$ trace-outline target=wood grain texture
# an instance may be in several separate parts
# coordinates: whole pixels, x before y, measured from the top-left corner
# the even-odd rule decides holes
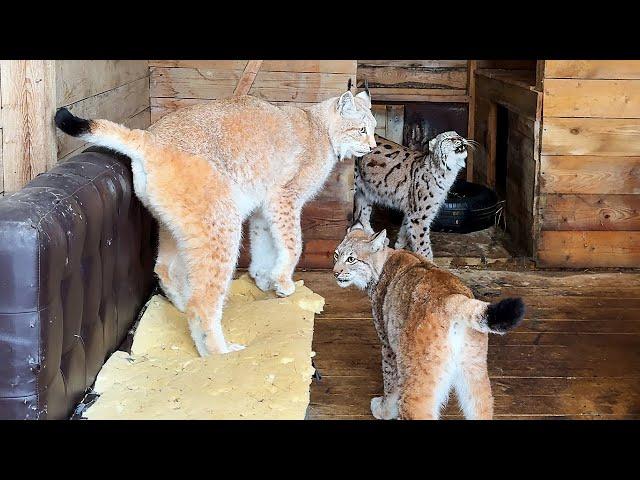
[[[640,119],[569,118],[558,118],[550,117],[543,120],[542,155],[590,155],[613,156],[633,156],[640,155]]]
[[[508,139],[506,155],[506,184],[504,212],[507,230],[514,244],[528,255],[533,254],[534,247],[533,236],[533,226],[534,202],[536,178],[536,162],[534,156],[534,120],[518,115],[513,112],[508,112]]]
[[[546,60],[545,73],[545,78],[573,78],[596,79],[640,79],[640,61],[636,60]]]
[[[487,73],[478,69],[476,77],[476,87],[475,96],[504,106],[510,110],[532,119],[536,118],[538,97],[539,93],[529,88],[527,84],[523,85],[515,84],[499,77],[494,78],[487,76]]]
[[[640,80],[601,80],[579,79],[546,79],[544,87],[544,117],[591,117],[614,118],[640,118]]]
[[[417,102],[437,102],[460,103],[468,103],[468,97],[465,92],[458,90],[438,90],[410,88],[369,88],[373,99],[377,101]]]
[[[598,230],[607,231],[640,231],[640,195],[587,195],[552,194],[544,196],[544,204],[541,229],[545,230],[594,231]]]
[[[468,131],[467,138],[473,140],[475,137],[475,73],[477,66],[477,61],[473,60],[468,60],[468,72],[467,87],[469,100],[468,115]],[[469,182],[473,182],[474,174],[474,152],[473,148],[468,150],[466,165],[466,180]]]
[[[233,95],[236,96],[240,96],[248,94],[255,80],[255,78],[261,67],[263,62],[262,60],[249,60],[247,64],[239,81],[234,90]]]
[[[319,102],[337,95],[345,90],[349,77],[353,79],[354,75],[340,73],[272,72],[261,70],[256,77],[250,94],[270,101]],[[151,71],[151,97],[158,97],[213,99],[224,98],[232,95],[236,85],[242,75],[242,70],[229,70],[153,67]]]
[[[55,128],[52,120],[55,112],[55,61],[15,60],[13,61],[0,61],[3,136],[2,144],[3,154],[4,187],[5,191],[16,191],[37,175],[54,165],[57,159],[55,148]]]
[[[567,155],[542,155],[541,160],[540,177],[541,193],[607,194],[640,194],[640,157],[619,157]]]
[[[366,78],[370,88],[399,88],[427,90],[432,91],[436,94],[438,90],[461,90],[460,94],[465,93],[467,88],[467,65],[447,67],[415,66],[406,67],[392,66],[369,65],[361,62],[358,66],[358,86],[362,87]]]
[[[579,268],[602,267],[626,267],[635,268],[640,267],[640,232],[634,231],[546,231],[542,230],[540,234],[537,256],[538,265],[544,267],[560,267]]]
[[[113,89],[149,75],[148,62],[144,60],[57,60],[56,65],[56,107],[66,106],[84,99]]]
[[[350,60],[265,60],[261,69],[265,71],[320,73],[344,73],[351,74],[356,71],[356,61]],[[243,70],[247,64],[247,60],[149,60],[150,67],[210,69],[233,70]]]
[[[149,108],[149,79],[145,77],[111,90],[80,101],[67,107],[74,114],[83,118],[90,118],[105,119],[120,123],[123,123]],[[58,157],[62,158],[79,148],[84,144],[82,140],[69,136],[58,130],[56,132]]]

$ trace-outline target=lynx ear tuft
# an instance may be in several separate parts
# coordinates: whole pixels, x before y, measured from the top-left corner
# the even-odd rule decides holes
[[[371,245],[371,251],[376,252],[381,250],[388,245],[388,241],[386,231],[384,228],[382,231],[378,233],[373,235],[370,241]]]
[[[347,228],[347,233],[349,233],[355,230],[364,230],[364,228],[360,222],[357,222]]]

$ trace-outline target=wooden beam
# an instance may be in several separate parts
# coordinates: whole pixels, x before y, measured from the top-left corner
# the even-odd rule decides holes
[[[246,65],[242,75],[237,84],[235,89],[233,93],[234,96],[240,96],[248,94],[255,80],[255,78],[262,65],[263,61],[261,60],[249,60]]]
[[[55,128],[53,120],[56,100],[56,86],[55,61],[45,60],[2,60],[0,64],[0,82],[2,86],[2,110],[3,138],[2,143],[3,155],[4,187],[5,191],[17,191],[38,174],[52,167],[57,160]]]
[[[468,104],[468,123],[467,138],[472,140],[474,139],[475,121],[475,72],[477,64],[477,61],[473,60],[468,60],[468,78],[467,89],[469,101]],[[467,181],[473,182],[473,171],[474,153],[472,149],[469,149],[466,164],[466,169]]]

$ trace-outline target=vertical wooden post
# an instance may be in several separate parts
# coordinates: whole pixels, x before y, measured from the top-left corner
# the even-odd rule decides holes
[[[475,137],[475,80],[476,60],[468,60],[468,67],[468,127],[467,138],[473,140]],[[472,182],[474,177],[473,172],[474,165],[473,150],[469,150],[466,165],[467,181]]]
[[[54,121],[56,94],[55,78],[55,60],[2,60],[0,64],[0,73],[3,135],[2,139],[4,190],[9,193],[18,190],[38,174],[54,166],[57,160],[57,150]]]

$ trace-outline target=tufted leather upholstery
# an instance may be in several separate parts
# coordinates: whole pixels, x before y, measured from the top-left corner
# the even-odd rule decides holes
[[[0,200],[0,419],[55,419],[68,418],[88,387],[92,385],[102,365],[123,340],[154,286],[153,265],[156,253],[155,223],[134,195],[128,158],[100,148],[90,149],[38,176],[21,190]]]

